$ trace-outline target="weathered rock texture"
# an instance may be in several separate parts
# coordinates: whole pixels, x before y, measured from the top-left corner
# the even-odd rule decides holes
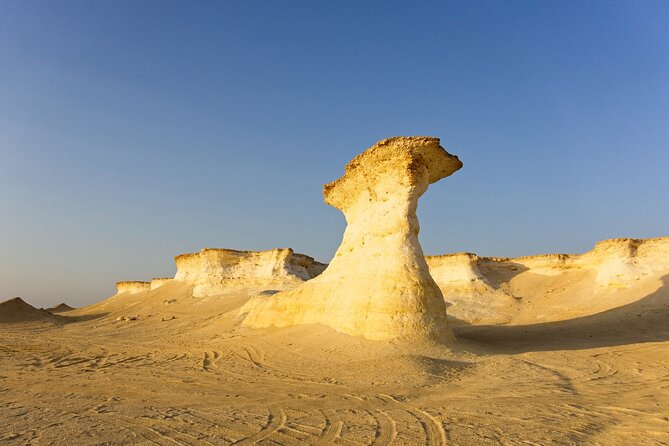
[[[150,290],[150,282],[134,281],[123,281],[116,283],[117,289],[117,294],[126,293],[134,294]]]
[[[482,260],[478,255],[470,253],[456,253],[438,256],[428,256],[426,259],[431,275],[441,290],[448,307],[448,313],[451,320],[467,322],[508,322],[514,312],[515,299],[503,290],[488,281],[479,268],[479,264]]]
[[[321,323],[345,333],[378,340],[407,337],[417,337],[446,339],[451,337],[447,322],[445,305],[441,292],[430,275],[418,238],[419,227],[416,211],[418,200],[431,184],[451,174],[463,166],[457,157],[449,154],[439,144],[439,139],[428,137],[397,137],[381,141],[352,160],[346,167],[344,176],[324,186],[323,191],[326,203],[340,209],[345,215],[348,224],[341,244],[334,258],[323,274],[295,289],[268,296],[255,296],[241,311],[248,312],[243,324],[253,327],[284,326]]]
[[[177,272],[174,280],[188,282],[194,285],[193,295],[197,297],[216,295],[232,289],[246,288],[271,289],[281,289],[291,286],[295,286],[320,274],[326,266],[305,255],[296,253],[291,248],[262,251],[238,251],[226,249],[204,249],[198,253],[185,254],[175,257]]]
[[[512,258],[483,257],[467,253],[426,257],[430,272],[441,289],[448,306],[449,316],[455,320],[471,324],[495,324],[561,320],[591,315],[635,302],[649,290],[661,283],[664,276],[669,275],[669,237],[649,239],[637,239],[621,238],[601,241],[595,245],[594,249],[583,254],[550,254]]]

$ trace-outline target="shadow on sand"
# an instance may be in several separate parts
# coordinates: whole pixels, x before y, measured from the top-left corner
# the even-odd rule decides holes
[[[659,289],[638,301],[593,315],[562,321],[524,325],[493,326],[489,325],[476,326],[472,325],[454,327],[456,336],[474,349],[494,347],[496,352],[515,353],[538,351],[573,350],[615,346],[639,343],[669,341],[669,273],[661,278],[662,284]]]

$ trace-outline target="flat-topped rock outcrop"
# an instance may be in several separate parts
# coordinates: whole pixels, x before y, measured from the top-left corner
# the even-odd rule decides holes
[[[194,285],[193,296],[200,297],[220,294],[229,289],[248,287],[262,289],[270,288],[279,289],[300,284],[319,275],[327,266],[306,255],[296,253],[290,248],[261,251],[239,251],[227,249],[216,249],[206,248],[198,253],[183,254],[175,257],[177,271],[174,280],[188,282]]]
[[[117,294],[128,293],[135,294],[150,290],[150,282],[136,281],[122,281],[116,283],[117,290]]]
[[[342,242],[334,258],[323,274],[293,290],[254,297],[241,311],[248,313],[242,324],[252,327],[287,326],[301,324],[325,324],[341,332],[371,339],[387,339],[413,337],[445,340],[451,337],[447,321],[445,304],[440,290],[430,275],[418,238],[419,227],[416,211],[418,200],[430,184],[450,175],[462,167],[462,162],[441,147],[437,138],[425,137],[397,137],[380,141],[353,159],[346,167],[344,176],[324,186],[325,203],[342,210],[348,223]]]
[[[527,321],[552,321],[594,314],[634,302],[641,298],[654,287],[662,285],[662,277],[669,274],[669,237],[646,239],[617,238],[598,242],[592,250],[582,254],[549,254],[511,258],[485,257],[467,253],[426,257],[431,274],[441,289],[448,306],[449,316],[464,323],[485,324],[517,323]]]

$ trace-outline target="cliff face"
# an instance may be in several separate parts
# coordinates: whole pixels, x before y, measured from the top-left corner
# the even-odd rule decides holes
[[[483,260],[475,254],[469,253],[458,253],[445,255],[425,257],[431,274],[439,287],[448,306],[448,313],[453,322],[507,322],[512,319],[514,312],[513,307],[517,302],[512,296],[499,287],[489,282],[479,269],[479,263]]]
[[[622,238],[602,241],[596,244],[593,250],[579,257],[575,263],[580,266],[596,265],[597,273],[595,279],[595,284],[599,289],[614,287],[627,288],[640,279],[657,271],[666,270],[669,265],[669,240],[665,238],[643,240]]]
[[[440,146],[438,138],[418,137],[399,137],[381,141],[352,160],[346,167],[344,176],[324,186],[323,193],[326,203],[341,210],[345,214],[348,225],[334,259],[322,275],[291,291],[254,297],[241,311],[247,313],[243,324],[253,327],[284,326],[321,323],[348,334],[374,339],[416,337],[445,339],[450,337],[443,298],[439,289],[430,275],[417,237],[419,228],[416,212],[419,197],[427,190],[429,185],[453,173],[463,165],[456,157],[449,154]]]
[[[529,321],[551,321],[590,315],[639,300],[662,283],[661,278],[669,273],[669,237],[652,239],[631,239],[623,238],[607,240],[597,243],[594,249],[583,254],[553,254],[512,258],[480,257],[469,253],[427,257],[430,272],[439,286],[449,307],[449,315],[457,321],[480,324],[519,323]]]
[[[174,280],[194,283],[194,296],[199,297],[221,294],[227,290],[237,288],[280,289],[297,285],[318,275],[324,270],[326,266],[303,254],[296,254],[289,248],[264,251],[238,251],[226,249],[204,249],[199,253],[184,254],[175,257],[177,271]]]
[[[134,294],[140,293],[146,291],[150,289],[150,282],[134,281],[123,281],[116,283],[117,289],[117,294],[127,293]]]

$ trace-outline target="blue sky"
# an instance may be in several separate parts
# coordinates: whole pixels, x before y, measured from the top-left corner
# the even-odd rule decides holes
[[[484,255],[512,256],[551,252],[584,252],[598,240],[614,237],[669,236],[669,2],[572,1],[352,2],[275,1],[203,2],[72,2],[4,1],[0,3],[0,300],[19,295],[35,305],[91,303],[113,294],[116,280],[142,280],[174,274],[173,255],[210,246],[254,250],[288,246],[327,262],[339,244],[345,223],[340,212],[323,204],[320,185],[339,177],[349,159],[381,138],[398,135],[432,135],[465,162],[462,170],[432,187],[420,202],[421,240],[426,254],[471,251]]]

